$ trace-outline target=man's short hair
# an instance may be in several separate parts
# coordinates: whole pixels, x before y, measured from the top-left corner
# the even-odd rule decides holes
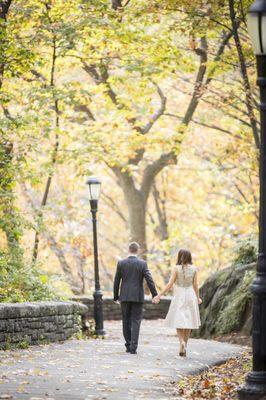
[[[130,253],[138,253],[139,249],[140,249],[140,245],[136,242],[131,242],[129,245],[129,249]]]

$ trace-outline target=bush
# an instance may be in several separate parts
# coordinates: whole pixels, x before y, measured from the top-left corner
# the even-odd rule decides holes
[[[241,240],[235,249],[236,256],[233,262],[233,265],[237,265],[239,264],[246,265],[255,262],[257,259],[258,250],[257,246],[257,242],[254,237],[250,236],[245,239],[246,240]]]
[[[0,251],[0,302],[22,302],[27,301],[50,300],[55,299],[56,297],[48,281],[47,277],[34,267],[25,267],[19,258],[17,259],[5,252]]]

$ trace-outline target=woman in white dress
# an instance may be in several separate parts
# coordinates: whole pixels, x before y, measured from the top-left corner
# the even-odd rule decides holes
[[[189,337],[192,329],[198,329],[201,323],[200,321],[199,306],[202,301],[199,296],[197,269],[193,266],[191,253],[187,250],[181,249],[178,254],[177,264],[173,269],[169,282],[161,292],[153,300],[154,303],[159,302],[161,297],[167,293],[174,285],[174,295],[171,302],[168,313],[165,320],[165,326],[175,328],[180,342],[180,349],[179,356],[186,356],[186,350]]]

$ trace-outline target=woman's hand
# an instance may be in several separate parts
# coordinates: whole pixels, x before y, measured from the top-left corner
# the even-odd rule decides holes
[[[158,295],[154,297],[153,296],[152,303],[154,304],[158,304],[160,301],[160,296]]]
[[[198,298],[198,303],[199,305],[202,304],[202,299],[200,298]]]

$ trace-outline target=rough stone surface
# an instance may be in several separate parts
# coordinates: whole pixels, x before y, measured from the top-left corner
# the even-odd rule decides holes
[[[165,318],[171,301],[171,297],[164,297],[158,305],[155,306],[151,301],[150,298],[145,299],[144,306],[143,319],[156,319]],[[103,311],[105,320],[121,320],[121,310],[119,306],[115,304],[112,298],[103,298]],[[84,304],[88,307],[88,311],[85,318],[89,319],[93,318],[93,298],[84,296],[77,296],[70,299]]]
[[[81,327],[81,320],[80,316],[84,316],[87,312],[87,306],[73,301],[67,302],[49,302],[17,303],[0,303],[0,349],[6,349],[13,346],[32,344],[36,344],[44,341],[48,342],[52,341],[65,340],[69,338],[75,333],[79,331]]]
[[[196,335],[206,338],[209,338],[215,335],[227,334],[233,331],[238,331],[246,335],[251,334],[252,324],[252,298],[250,290],[250,285],[255,275],[255,263],[247,265],[236,265],[213,273],[204,283],[200,289],[200,295],[203,301],[200,307],[201,320],[202,324]]]
[[[32,347],[25,350],[20,350],[0,352],[0,390],[2,398],[7,398],[19,400],[53,400],[137,400],[141,399],[156,400],[165,400],[171,398],[180,399],[176,391],[176,383],[183,375],[199,373],[211,365],[219,363],[242,352],[243,348],[235,345],[199,339],[192,339],[189,346],[187,359],[178,357],[178,344],[174,331],[162,327],[162,321],[146,321],[142,322],[139,351],[137,355],[125,354],[121,331],[121,322],[108,322],[104,325],[107,332],[107,339],[71,340],[66,342]]]

